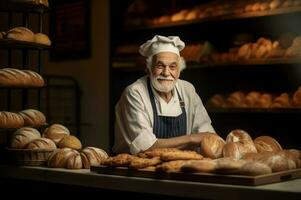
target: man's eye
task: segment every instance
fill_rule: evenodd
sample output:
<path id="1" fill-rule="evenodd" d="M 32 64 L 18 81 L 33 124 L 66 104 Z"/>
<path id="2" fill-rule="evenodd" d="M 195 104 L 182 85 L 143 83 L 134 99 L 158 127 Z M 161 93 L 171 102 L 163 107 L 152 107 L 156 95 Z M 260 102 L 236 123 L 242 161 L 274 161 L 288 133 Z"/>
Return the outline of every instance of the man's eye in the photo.
<path id="1" fill-rule="evenodd" d="M 164 68 L 164 65 L 162 64 L 157 64 L 156 67 L 162 69 L 160 68 Z"/>
<path id="2" fill-rule="evenodd" d="M 175 70 L 177 67 L 177 65 L 171 65 L 170 68 L 171 70 Z"/>

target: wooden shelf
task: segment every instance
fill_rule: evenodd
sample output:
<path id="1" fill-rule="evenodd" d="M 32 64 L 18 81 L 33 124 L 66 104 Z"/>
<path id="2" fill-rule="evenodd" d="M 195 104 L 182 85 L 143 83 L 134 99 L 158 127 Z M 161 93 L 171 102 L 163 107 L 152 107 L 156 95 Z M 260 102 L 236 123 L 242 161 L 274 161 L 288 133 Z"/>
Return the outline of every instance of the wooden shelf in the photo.
<path id="1" fill-rule="evenodd" d="M 134 26 L 124 27 L 125 31 L 136 31 L 141 30 L 156 29 L 173 27 L 178 26 L 183 26 L 202 23 L 209 22 L 213 22 L 227 20 L 243 19 L 248 18 L 252 18 L 277 15 L 288 14 L 294 13 L 301 12 L 301 6 L 297 6 L 299 7 L 294 7 L 280 8 L 273 10 L 258 11 L 250 12 L 235 13 L 235 14 L 231 13 L 217 16 L 208 17 L 200 19 L 190 20 L 184 20 L 176 22 L 165 23 L 153 25 L 148 25 Z"/>
<path id="2" fill-rule="evenodd" d="M 25 49 L 38 50 L 49 49 L 52 47 L 47 45 L 32 42 L 22 41 L 15 40 L 9 39 L 0 39 L 0 49 Z"/>

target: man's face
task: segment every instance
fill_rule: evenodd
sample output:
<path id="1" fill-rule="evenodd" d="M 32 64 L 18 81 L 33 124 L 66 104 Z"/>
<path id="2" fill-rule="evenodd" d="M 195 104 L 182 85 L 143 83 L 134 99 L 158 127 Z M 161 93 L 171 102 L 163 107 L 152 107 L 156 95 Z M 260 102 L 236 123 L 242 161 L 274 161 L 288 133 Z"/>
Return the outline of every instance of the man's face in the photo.
<path id="1" fill-rule="evenodd" d="M 153 65 L 151 69 L 150 77 L 153 87 L 160 92 L 168 93 L 169 92 L 173 89 L 180 74 L 180 72 L 178 64 L 178 55 L 174 53 L 168 52 L 162 52 L 158 54 L 156 54 L 153 58 Z"/>

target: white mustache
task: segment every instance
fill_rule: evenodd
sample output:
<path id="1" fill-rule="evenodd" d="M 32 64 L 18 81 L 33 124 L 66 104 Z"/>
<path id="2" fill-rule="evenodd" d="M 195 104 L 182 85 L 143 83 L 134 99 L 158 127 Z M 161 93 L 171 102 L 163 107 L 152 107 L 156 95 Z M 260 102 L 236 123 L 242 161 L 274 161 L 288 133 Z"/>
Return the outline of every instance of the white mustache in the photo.
<path id="1" fill-rule="evenodd" d="M 165 80 L 174 81 L 174 78 L 170 77 L 166 77 L 159 75 L 157 78 L 156 76 L 156 80 Z"/>

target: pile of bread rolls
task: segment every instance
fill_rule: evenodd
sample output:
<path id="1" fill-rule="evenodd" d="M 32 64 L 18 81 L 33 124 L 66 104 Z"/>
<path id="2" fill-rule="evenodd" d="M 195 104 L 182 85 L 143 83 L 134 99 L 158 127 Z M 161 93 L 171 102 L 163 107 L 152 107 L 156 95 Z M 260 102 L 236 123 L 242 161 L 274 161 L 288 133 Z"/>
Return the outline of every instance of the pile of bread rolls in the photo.
<path id="1" fill-rule="evenodd" d="M 182 150 L 174 148 L 160 148 L 139 153 L 137 155 L 123 154 L 119 154 L 115 156 L 109 157 L 102 162 L 102 165 L 113 167 L 127 167 L 133 169 L 162 172 L 176 172 L 195 173 L 199 172 L 225 174 L 233 174 L 253 176 L 261 175 L 276 172 L 301 168 L 301 152 L 295 149 L 283 150 L 280 144 L 273 138 L 269 136 L 262 136 L 258 137 L 253 140 L 245 130 L 237 129 L 230 132 L 227 136 L 225 140 L 216 134 L 209 133 L 205 133 L 204 138 L 200 145 L 200 151 Z"/>
<path id="2" fill-rule="evenodd" d="M 95 147 L 87 147 L 82 150 L 82 145 L 80 140 L 76 136 L 70 135 L 70 131 L 64 126 L 60 124 L 53 124 L 45 129 L 41 135 L 37 129 L 30 127 L 24 127 L 16 130 L 13 134 L 10 140 L 10 148 L 19 150 L 23 149 L 36 151 L 40 150 L 44 150 L 53 151 L 49 156 L 50 157 L 45 158 L 47 162 L 47 166 L 55 168 L 64 168 L 73 169 L 90 168 L 91 165 L 100 165 L 103 160 L 108 157 L 107 153 L 103 150 Z"/>
<path id="3" fill-rule="evenodd" d="M 49 38 L 46 34 L 42 33 L 35 33 L 33 32 L 29 29 L 25 27 L 15 27 L 6 32 L 1 32 L 1 38 L 4 39 L 8 39 L 15 40 L 19 41 L 32 42 L 49 46 L 51 45 L 51 42 Z"/>
<path id="4" fill-rule="evenodd" d="M 286 92 L 282 93 L 279 95 L 273 95 L 269 93 L 264 93 L 256 91 L 252 91 L 247 93 L 241 91 L 237 91 L 233 92 L 228 95 L 214 94 L 206 103 L 207 108 L 296 108 L 301 107 L 301 85 L 291 96 Z"/>
<path id="5" fill-rule="evenodd" d="M 45 115 L 41 112 L 37 110 L 33 109 L 27 109 L 17 113 L 14 112 L 0 111 L 0 128 L 20 128 L 24 126 L 34 127 L 38 127 L 44 125 L 46 125 L 46 119 Z"/>

